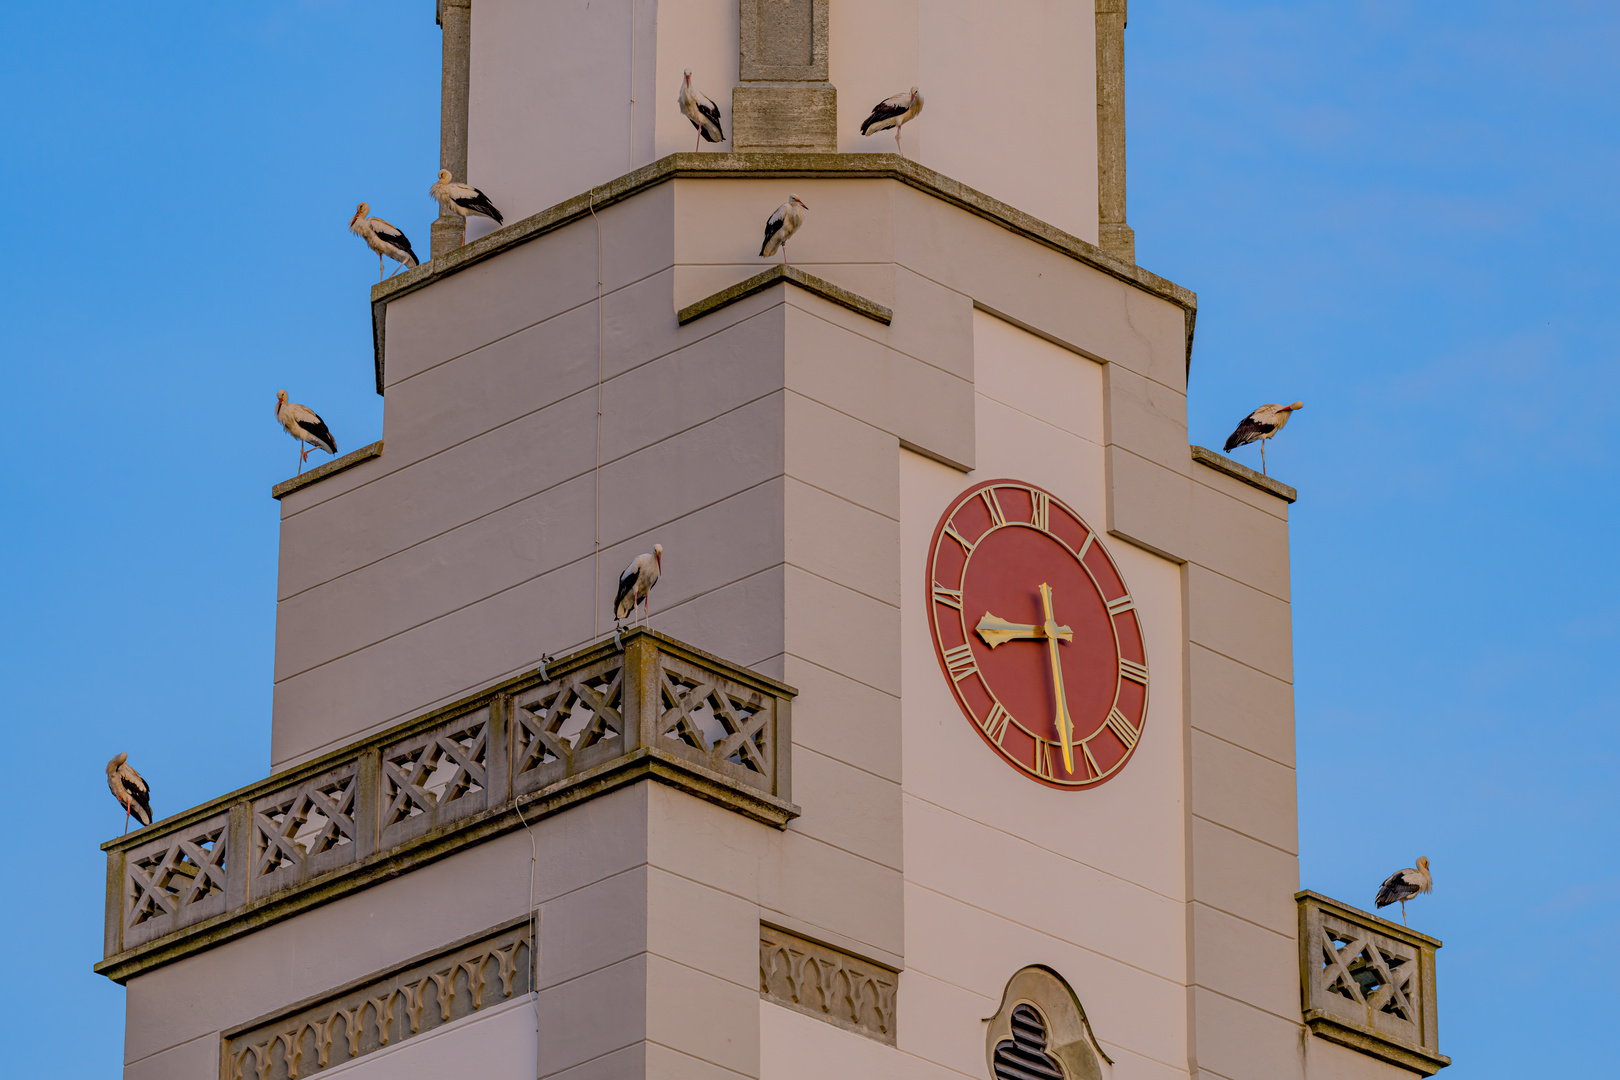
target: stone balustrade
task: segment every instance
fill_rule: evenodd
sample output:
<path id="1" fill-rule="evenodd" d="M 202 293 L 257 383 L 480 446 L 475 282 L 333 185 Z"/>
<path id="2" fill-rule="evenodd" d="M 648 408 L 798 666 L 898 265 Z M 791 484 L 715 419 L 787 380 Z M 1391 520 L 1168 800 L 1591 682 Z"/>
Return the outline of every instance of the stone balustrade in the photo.
<path id="1" fill-rule="evenodd" d="M 103 845 L 108 857 L 104 959 L 95 969 L 117 982 L 514 828 L 584 800 L 644 778 L 665 782 L 778 828 L 799 814 L 790 797 L 790 687 L 658 634 L 639 630 L 577 652 L 457 702 Z"/>
<path id="2" fill-rule="evenodd" d="M 1429 1076 L 1451 1063 L 1449 1058 L 1439 1054 L 1435 975 L 1438 940 L 1391 921 L 1309 891 L 1297 893 L 1303 1016 L 1313 1034 Z"/>

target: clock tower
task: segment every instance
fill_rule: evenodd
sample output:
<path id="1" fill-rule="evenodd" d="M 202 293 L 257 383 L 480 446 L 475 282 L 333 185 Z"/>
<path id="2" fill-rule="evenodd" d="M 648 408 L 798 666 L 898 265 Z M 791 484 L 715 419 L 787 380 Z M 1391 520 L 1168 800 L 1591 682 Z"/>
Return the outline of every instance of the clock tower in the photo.
<path id="1" fill-rule="evenodd" d="M 274 488 L 282 513 L 271 762 L 264 780 L 110 843 L 104 973 L 128 986 L 127 1078 L 293 1080 L 300 1077 L 989 1077 L 1393 1080 L 1438 1070 L 1434 939 L 1298 887 L 1287 518 L 1295 490 L 1189 442 L 1185 412 L 1197 298 L 1139 265 L 1125 213 L 1123 2 L 848 0 L 439 0 L 445 44 L 443 166 L 487 192 L 508 222 L 436 223 L 431 261 L 371 289 L 374 376 L 386 403 L 383 439 Z M 657 543 L 663 558 L 646 628 L 616 627 L 611 612 L 619 570 Z M 702 150 L 674 101 L 685 71 L 720 107 L 726 142 Z M 871 105 L 916 84 L 928 103 L 903 136 L 859 134 Z M 758 257 L 765 219 L 793 193 L 809 208 L 787 256 Z"/>

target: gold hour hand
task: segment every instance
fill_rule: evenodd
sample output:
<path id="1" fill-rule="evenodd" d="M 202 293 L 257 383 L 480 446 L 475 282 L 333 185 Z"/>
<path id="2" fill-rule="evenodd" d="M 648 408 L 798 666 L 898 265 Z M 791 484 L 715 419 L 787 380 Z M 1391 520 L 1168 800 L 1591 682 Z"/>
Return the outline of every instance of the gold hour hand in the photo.
<path id="1" fill-rule="evenodd" d="M 1019 624 L 1013 623 L 986 612 L 974 629 L 991 649 L 1012 640 L 1044 640 L 1047 636 L 1047 627 L 1043 625 Z M 1072 629 L 1068 626 L 1055 626 L 1056 637 L 1064 641 L 1072 641 Z"/>

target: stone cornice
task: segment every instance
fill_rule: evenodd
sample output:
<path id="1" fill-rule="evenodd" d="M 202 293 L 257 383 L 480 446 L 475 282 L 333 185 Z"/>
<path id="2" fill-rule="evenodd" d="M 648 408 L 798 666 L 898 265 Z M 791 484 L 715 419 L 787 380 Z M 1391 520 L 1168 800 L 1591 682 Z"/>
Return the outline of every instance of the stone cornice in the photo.
<path id="1" fill-rule="evenodd" d="M 933 170 L 893 154 L 776 154 L 675 153 L 624 175 L 371 287 L 377 392 L 382 394 L 384 383 L 385 312 L 388 303 L 475 264 L 670 180 L 748 178 L 887 179 L 897 181 L 1004 227 L 1181 308 L 1184 312 L 1186 355 L 1189 369 L 1197 306 L 1196 294 L 1140 267 L 1109 255 L 1102 249 Z"/>
<path id="2" fill-rule="evenodd" d="M 276 484 L 271 489 L 271 497 L 279 501 L 294 492 L 334 474 L 343 471 L 382 454 L 384 444 L 381 439 L 344 455 L 332 459 L 309 471 Z"/>
<path id="3" fill-rule="evenodd" d="M 1298 494 L 1296 489 L 1204 447 L 1193 445 L 1191 451 L 1193 460 L 1286 501 L 1291 504 L 1297 501 Z"/>
<path id="4" fill-rule="evenodd" d="M 886 325 L 892 323 L 893 311 L 887 307 L 791 266 L 778 265 L 700 300 L 677 312 L 677 323 L 683 325 L 781 283 L 789 283 L 836 304 Z"/>

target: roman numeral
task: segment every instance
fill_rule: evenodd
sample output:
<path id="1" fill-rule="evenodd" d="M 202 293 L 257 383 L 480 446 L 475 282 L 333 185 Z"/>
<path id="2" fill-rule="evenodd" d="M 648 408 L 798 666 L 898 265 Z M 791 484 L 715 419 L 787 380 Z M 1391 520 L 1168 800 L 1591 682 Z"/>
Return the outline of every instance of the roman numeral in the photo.
<path id="1" fill-rule="evenodd" d="M 1131 610 L 1135 607 L 1133 598 L 1127 594 L 1117 599 L 1107 602 L 1107 609 L 1111 617 Z"/>
<path id="2" fill-rule="evenodd" d="M 958 682 L 976 672 L 976 660 L 973 655 L 971 643 L 964 643 L 963 645 L 944 651 L 943 655 L 947 666 L 948 672 L 953 682 Z"/>
<path id="3" fill-rule="evenodd" d="M 1046 532 L 1049 528 L 1050 510 L 1050 497 L 1043 492 L 1031 491 L 1033 506 L 1031 524 L 1036 528 Z"/>
<path id="4" fill-rule="evenodd" d="M 992 706 L 982 725 L 984 731 L 991 741 L 999 745 L 1012 716 L 997 701 Z"/>
<path id="5" fill-rule="evenodd" d="M 1130 679 L 1145 686 L 1148 682 L 1148 669 L 1146 665 L 1129 660 L 1122 657 L 1119 663 L 1121 677 Z"/>
<path id="6" fill-rule="evenodd" d="M 1052 745 L 1041 739 L 1035 739 L 1035 767 L 1038 774 L 1047 779 L 1056 779 L 1055 767 L 1053 759 Z"/>
<path id="7" fill-rule="evenodd" d="M 933 600 L 961 611 L 963 606 L 962 591 L 949 589 L 934 582 L 933 589 Z"/>
<path id="8" fill-rule="evenodd" d="M 1077 553 L 1077 559 L 1084 561 L 1095 538 L 1095 532 L 1088 533 L 1081 547 Z"/>
<path id="9" fill-rule="evenodd" d="M 1129 721 L 1116 708 L 1111 711 L 1105 722 L 1106 726 L 1118 737 L 1128 750 L 1132 749 L 1138 740 L 1139 734 L 1131 725 Z"/>
<path id="10" fill-rule="evenodd" d="M 975 545 L 957 532 L 953 525 L 948 523 L 944 528 L 944 534 L 955 540 L 963 549 L 965 553 L 971 554 Z"/>
<path id="11" fill-rule="evenodd" d="M 1006 524 L 1006 517 L 998 501 L 993 488 L 986 488 L 981 491 L 981 495 L 989 511 L 992 521 L 992 528 L 999 527 Z"/>
<path id="12" fill-rule="evenodd" d="M 1084 742 L 1080 743 L 1084 758 L 1089 770 L 1089 775 L 1094 777 L 1101 776 L 1101 771 L 1090 749 L 1089 740 Z"/>

